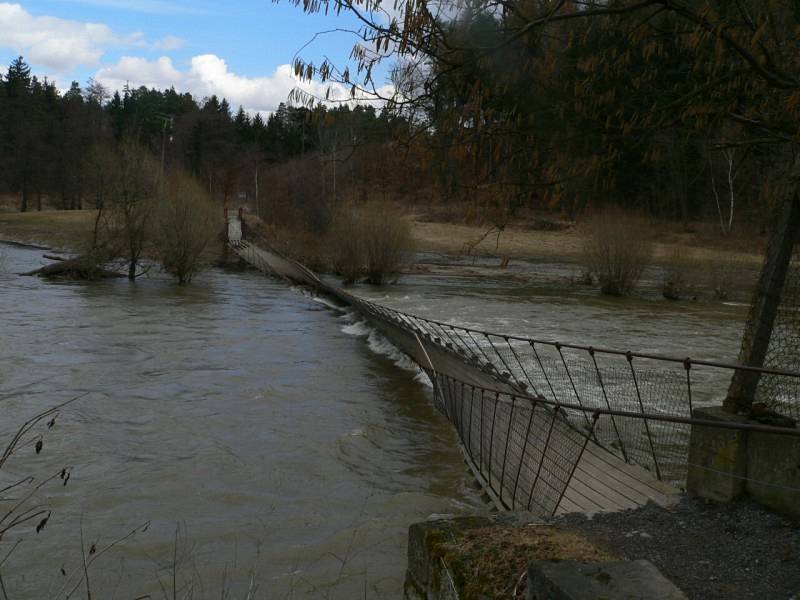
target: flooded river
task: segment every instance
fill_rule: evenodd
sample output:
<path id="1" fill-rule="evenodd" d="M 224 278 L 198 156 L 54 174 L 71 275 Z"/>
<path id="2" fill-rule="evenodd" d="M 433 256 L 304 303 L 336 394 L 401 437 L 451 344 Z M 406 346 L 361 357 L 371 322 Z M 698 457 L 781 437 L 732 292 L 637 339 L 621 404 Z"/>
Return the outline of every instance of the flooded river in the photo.
<path id="1" fill-rule="evenodd" d="M 435 514 L 485 510 L 468 477 L 451 427 L 432 407 L 429 389 L 409 370 L 398 368 L 384 343 L 360 324 L 297 291 L 252 272 L 209 271 L 185 288 L 160 278 L 81 284 L 52 283 L 12 274 L 41 264 L 41 251 L 4 246 L 0 269 L 0 395 L 3 439 L 27 417 L 58 402 L 86 394 L 63 411 L 38 456 L 27 447 L 0 473 L 1 483 L 29 473 L 41 478 L 68 465 L 74 467 L 67 487 L 55 483 L 42 491 L 54 508 L 52 520 L 38 536 L 30 530 L 0 572 L 12 599 L 33 599 L 53 596 L 79 573 L 81 539 L 100 548 L 148 521 L 149 526 L 102 556 L 89 572 L 96 598 L 129 598 L 148 593 L 162 598 L 161 585 L 171 594 L 172 580 L 196 587 L 195 598 L 220 597 L 227 580 L 236 597 L 243 597 L 251 571 L 260 594 L 269 598 L 399 598 L 404 574 L 407 525 Z M 604 300 L 591 291 L 547 285 L 526 286 L 506 280 L 421 275 L 405 277 L 389 290 L 356 289 L 365 296 L 412 313 L 511 333 L 719 360 L 732 360 L 737 353 L 745 307 L 735 304 L 674 304 L 650 299 Z"/>
<path id="2" fill-rule="evenodd" d="M 12 599 L 54 597 L 65 579 L 59 569 L 75 574 L 80 560 L 80 535 L 100 548 L 148 520 L 149 528 L 102 557 L 90 575 L 96 598 L 110 598 L 119 578 L 120 599 L 150 592 L 160 597 L 158 576 L 170 590 L 176 524 L 180 523 L 179 577 L 204 587 L 194 598 L 217 598 L 225 576 L 238 581 L 239 598 L 251 568 L 264 597 L 398 598 L 404 576 L 407 526 L 434 513 L 459 513 L 481 503 L 469 485 L 453 431 L 432 407 L 427 388 L 350 332 L 357 327 L 322 304 L 255 273 L 211 271 L 186 288 L 161 279 L 75 284 L 54 283 L 9 274 L 39 265 L 41 252 L 7 247 L 0 284 L 0 398 L 17 389 L 3 401 L 3 433 L 39 410 L 80 394 L 89 394 L 64 410 L 38 458 L 30 447 L 11 462 L 3 480 L 31 472 L 40 478 L 66 465 L 74 466 L 68 486 L 50 485 L 44 494 L 55 507 L 52 520 L 38 536 L 31 531 L 1 572 Z"/>

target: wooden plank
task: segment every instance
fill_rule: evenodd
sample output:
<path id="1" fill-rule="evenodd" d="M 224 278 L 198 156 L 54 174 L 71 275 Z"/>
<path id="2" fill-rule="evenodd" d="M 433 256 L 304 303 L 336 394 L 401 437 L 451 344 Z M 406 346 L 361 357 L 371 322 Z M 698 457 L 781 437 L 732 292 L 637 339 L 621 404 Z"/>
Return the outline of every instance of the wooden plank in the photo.
<path id="1" fill-rule="evenodd" d="M 600 447 L 595 446 L 592 451 L 587 453 L 587 463 L 591 463 L 597 471 L 606 473 L 608 477 L 632 490 L 636 490 L 659 504 L 672 503 L 672 498 L 680 493 L 677 489 L 665 482 L 659 481 L 645 469 L 637 466 L 628 464 Z"/>
<path id="2" fill-rule="evenodd" d="M 586 471 L 586 465 L 579 464 L 567 490 L 574 488 L 576 492 L 584 495 L 605 508 L 617 507 L 621 509 L 633 508 L 643 504 L 642 497 L 632 493 L 630 489 L 624 486 L 613 486 L 608 479 L 604 478 L 602 473 Z"/>
<path id="3" fill-rule="evenodd" d="M 565 496 L 560 504 L 556 510 L 555 514 L 558 515 L 573 513 L 579 513 L 584 512 L 584 508 L 574 503 L 569 497 Z"/>

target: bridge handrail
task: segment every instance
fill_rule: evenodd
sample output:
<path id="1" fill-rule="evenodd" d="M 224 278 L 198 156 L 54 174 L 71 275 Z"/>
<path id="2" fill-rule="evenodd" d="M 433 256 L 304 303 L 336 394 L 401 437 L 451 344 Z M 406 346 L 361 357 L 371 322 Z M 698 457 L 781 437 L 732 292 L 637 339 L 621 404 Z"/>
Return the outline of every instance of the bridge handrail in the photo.
<path id="1" fill-rule="evenodd" d="M 506 396 L 529 401 L 534 404 L 550 406 L 557 410 L 572 410 L 599 416 L 614 416 L 672 423 L 703 426 L 732 430 L 785 435 L 800 437 L 800 428 L 776 426 L 750 422 L 714 420 L 692 417 L 684 417 L 667 413 L 657 413 L 638 411 L 628 411 L 617 409 L 597 407 L 589 407 L 574 403 L 551 400 L 541 395 L 537 396 L 523 393 L 512 393 L 508 391 L 463 381 L 451 375 L 439 375 L 458 384 L 500 396 Z"/>
<path id="2" fill-rule="evenodd" d="M 700 359 L 684 358 L 674 356 L 598 347 L 573 343 L 542 339 L 517 335 L 494 332 L 445 322 L 405 312 L 385 306 L 348 294 L 351 298 L 355 298 L 361 303 L 368 304 L 413 319 L 452 329 L 456 329 L 489 337 L 496 337 L 508 341 L 512 340 L 553 347 L 557 349 L 561 348 L 585 351 L 591 354 L 605 354 L 617 356 L 623 356 L 629 359 L 638 358 L 664 362 L 681 363 L 687 370 L 693 366 L 704 366 L 723 369 L 748 371 L 781 376 L 800 378 L 800 372 L 764 367 L 759 367 L 740 364 Z"/>

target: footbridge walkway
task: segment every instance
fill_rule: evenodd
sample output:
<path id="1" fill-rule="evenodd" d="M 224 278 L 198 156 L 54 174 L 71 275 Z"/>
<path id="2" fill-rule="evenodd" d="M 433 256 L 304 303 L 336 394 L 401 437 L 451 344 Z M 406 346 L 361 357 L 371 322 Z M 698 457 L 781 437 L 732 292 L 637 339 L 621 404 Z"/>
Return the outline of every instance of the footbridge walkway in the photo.
<path id="1" fill-rule="evenodd" d="M 243 238 L 240 217 L 232 214 L 228 219 L 229 245 L 241 258 L 256 269 L 304 287 L 358 313 L 421 368 L 432 381 L 436 405 L 456 428 L 468 465 L 498 507 L 544 515 L 574 512 L 592 513 L 633 508 L 651 501 L 666 507 L 676 503 L 686 479 L 690 426 L 705 423 L 692 418 L 692 404 L 713 401 L 714 373 L 748 367 L 590 347 L 487 332 L 407 314 L 360 298 L 318 277 L 314 272 L 271 247 L 264 239 L 256 244 Z M 770 375 L 797 378 L 797 373 L 768 371 Z"/>

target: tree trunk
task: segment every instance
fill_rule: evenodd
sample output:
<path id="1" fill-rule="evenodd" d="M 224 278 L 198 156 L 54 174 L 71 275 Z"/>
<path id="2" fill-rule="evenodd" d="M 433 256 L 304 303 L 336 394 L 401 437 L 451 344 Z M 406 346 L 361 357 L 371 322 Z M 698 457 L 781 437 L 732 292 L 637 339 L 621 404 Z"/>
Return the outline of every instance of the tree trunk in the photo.
<path id="1" fill-rule="evenodd" d="M 137 261 L 132 259 L 129 263 L 128 272 L 128 279 L 132 281 L 135 280 L 136 276 Z"/>
<path id="2" fill-rule="evenodd" d="M 37 191 L 37 209 L 38 211 L 42 211 L 42 195 L 41 191 Z"/>
<path id="3" fill-rule="evenodd" d="M 28 191 L 27 186 L 23 185 L 21 196 L 21 201 L 20 212 L 27 212 L 28 208 Z"/>
<path id="4" fill-rule="evenodd" d="M 800 228 L 800 159 L 795 164 L 792 180 L 792 196 L 781 208 L 771 233 L 766 255 L 744 332 L 739 358 L 739 364 L 756 367 L 763 367 L 778 310 L 785 281 Z M 738 370 L 734 374 L 724 404 L 726 411 L 737 413 L 749 413 L 752 405 L 760 376 L 758 372 Z"/>

